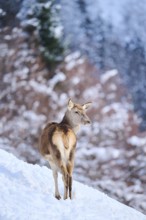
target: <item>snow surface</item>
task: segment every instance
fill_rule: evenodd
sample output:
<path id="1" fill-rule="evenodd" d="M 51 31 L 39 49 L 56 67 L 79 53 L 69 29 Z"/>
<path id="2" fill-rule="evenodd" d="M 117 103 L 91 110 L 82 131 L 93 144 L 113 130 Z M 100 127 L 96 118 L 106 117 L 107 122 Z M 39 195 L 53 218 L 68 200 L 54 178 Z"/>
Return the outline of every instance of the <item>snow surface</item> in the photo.
<path id="1" fill-rule="evenodd" d="M 110 198 L 104 194 L 94 189 L 74 181 L 73 186 L 73 193 L 74 197 L 73 200 L 61 200 L 59 201 L 54 198 L 53 193 L 54 189 L 52 173 L 47 167 L 41 167 L 37 165 L 28 164 L 24 162 L 19 160 L 12 155 L 0 149 L 0 218 L 1 220 L 26 219 L 34 220 L 49 219 L 54 220 L 61 219 L 65 220 L 76 219 L 81 220 L 86 219 L 107 220 L 146 220 L 146 216 L 141 213 Z M 63 184 L 61 185 L 59 184 L 62 194 L 63 192 Z M 59 177 L 59 183 L 62 183 L 60 176 Z"/>

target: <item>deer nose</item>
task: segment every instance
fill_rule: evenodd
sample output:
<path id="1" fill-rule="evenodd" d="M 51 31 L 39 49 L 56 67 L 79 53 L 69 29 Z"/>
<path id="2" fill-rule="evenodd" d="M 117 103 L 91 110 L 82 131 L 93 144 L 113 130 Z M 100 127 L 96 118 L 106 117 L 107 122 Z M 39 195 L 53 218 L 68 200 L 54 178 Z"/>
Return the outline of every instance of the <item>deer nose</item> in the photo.
<path id="1" fill-rule="evenodd" d="M 86 124 L 90 124 L 91 122 L 89 119 L 85 121 Z"/>
<path id="2" fill-rule="evenodd" d="M 88 116 L 87 115 L 83 115 L 82 122 L 84 124 L 90 124 L 91 122 Z"/>

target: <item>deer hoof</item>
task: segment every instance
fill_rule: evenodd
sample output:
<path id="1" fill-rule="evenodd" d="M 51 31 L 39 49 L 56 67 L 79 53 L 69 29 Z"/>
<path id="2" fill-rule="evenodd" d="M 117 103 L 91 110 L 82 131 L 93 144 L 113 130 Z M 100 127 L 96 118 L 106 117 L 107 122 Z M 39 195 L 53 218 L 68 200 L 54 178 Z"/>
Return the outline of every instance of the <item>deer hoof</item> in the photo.
<path id="1" fill-rule="evenodd" d="M 61 196 L 59 195 L 55 195 L 55 198 L 59 200 L 61 199 Z"/>

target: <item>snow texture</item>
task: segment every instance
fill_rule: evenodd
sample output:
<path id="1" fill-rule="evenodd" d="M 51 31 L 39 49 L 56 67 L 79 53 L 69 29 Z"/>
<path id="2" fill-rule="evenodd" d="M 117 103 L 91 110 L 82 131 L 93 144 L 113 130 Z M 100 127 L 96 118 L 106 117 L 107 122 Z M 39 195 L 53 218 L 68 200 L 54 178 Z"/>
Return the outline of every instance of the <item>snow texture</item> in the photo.
<path id="1" fill-rule="evenodd" d="M 59 201 L 54 198 L 53 193 L 54 188 L 53 179 L 51 171 L 45 167 L 41 167 L 37 165 L 31 165 L 19 160 L 12 155 L 0 149 L 0 217 L 1 220 L 12 220 L 19 219 L 24 220 L 28 219 L 32 220 L 51 219 L 70 220 L 74 219 L 79 220 L 87 219 L 106 220 L 104 219 L 113 220 L 146 220 L 146 216 L 141 213 L 110 198 L 104 194 L 94 189 L 74 181 L 73 188 L 74 197 L 73 200 L 61 200 Z M 63 186 L 59 184 L 62 193 L 63 191 Z M 59 183 L 61 183 L 61 179 L 59 176 Z"/>

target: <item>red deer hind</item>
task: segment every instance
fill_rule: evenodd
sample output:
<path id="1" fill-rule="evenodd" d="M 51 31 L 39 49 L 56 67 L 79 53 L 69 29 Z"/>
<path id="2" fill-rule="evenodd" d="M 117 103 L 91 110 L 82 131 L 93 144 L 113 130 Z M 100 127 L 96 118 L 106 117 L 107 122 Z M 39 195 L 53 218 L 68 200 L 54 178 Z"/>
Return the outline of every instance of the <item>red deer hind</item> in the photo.
<path id="1" fill-rule="evenodd" d="M 53 174 L 55 185 L 55 196 L 57 199 L 61 199 L 61 198 L 58 187 L 58 171 L 61 172 L 64 184 L 64 199 L 68 199 L 68 190 L 70 199 L 72 199 L 72 176 L 74 164 L 75 151 L 76 147 L 76 134 L 79 129 L 81 124 L 82 125 L 88 124 L 90 123 L 90 119 L 89 118 L 86 114 L 86 110 L 88 109 L 91 104 L 91 102 L 82 105 L 80 104 L 76 104 L 69 100 L 67 110 L 61 122 L 59 123 L 51 122 L 53 123 L 48 123 L 44 129 L 43 130 L 40 139 L 40 151 L 44 158 L 49 161 L 50 166 L 53 172 Z"/>

